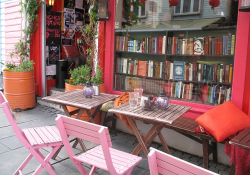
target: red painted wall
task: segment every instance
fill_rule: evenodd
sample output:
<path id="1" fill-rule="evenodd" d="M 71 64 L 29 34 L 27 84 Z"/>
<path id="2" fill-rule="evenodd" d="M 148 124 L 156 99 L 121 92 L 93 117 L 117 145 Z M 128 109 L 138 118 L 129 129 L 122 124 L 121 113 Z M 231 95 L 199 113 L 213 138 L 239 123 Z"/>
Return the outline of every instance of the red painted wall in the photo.
<path id="1" fill-rule="evenodd" d="M 249 107 L 250 91 L 250 68 L 249 70 L 250 62 L 250 51 L 249 53 L 250 45 L 250 13 L 244 12 L 239 12 L 238 15 L 237 29 L 236 38 L 235 57 L 234 72 L 233 79 L 232 98 L 232 102 L 238 107 L 248 114 Z"/>

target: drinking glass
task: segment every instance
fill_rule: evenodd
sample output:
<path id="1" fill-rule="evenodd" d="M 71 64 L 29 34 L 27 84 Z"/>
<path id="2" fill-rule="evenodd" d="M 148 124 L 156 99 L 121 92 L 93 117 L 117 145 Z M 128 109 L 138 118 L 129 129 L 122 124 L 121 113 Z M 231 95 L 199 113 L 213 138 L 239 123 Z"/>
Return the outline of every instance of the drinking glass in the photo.
<path id="1" fill-rule="evenodd" d="M 133 109 L 137 108 L 138 103 L 138 99 L 139 93 L 137 92 L 129 92 L 129 100 L 130 108 L 134 108 Z"/>
<path id="2" fill-rule="evenodd" d="M 139 93 L 138 100 L 139 104 L 141 102 L 142 92 L 143 94 L 143 89 L 141 88 L 136 88 L 135 87 L 134 92 L 138 92 Z"/>

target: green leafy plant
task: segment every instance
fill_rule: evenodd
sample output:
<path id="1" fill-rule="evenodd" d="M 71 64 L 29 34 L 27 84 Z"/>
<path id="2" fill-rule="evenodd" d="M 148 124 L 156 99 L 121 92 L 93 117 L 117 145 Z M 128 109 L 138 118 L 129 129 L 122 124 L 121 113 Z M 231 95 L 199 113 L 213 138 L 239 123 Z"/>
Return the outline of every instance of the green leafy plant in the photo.
<path id="1" fill-rule="evenodd" d="M 91 82 L 96 85 L 98 85 L 102 83 L 103 83 L 103 73 L 100 67 L 101 66 L 97 66 L 96 71 L 95 73 L 92 73 Z"/>
<path id="2" fill-rule="evenodd" d="M 25 25 L 26 27 L 22 30 L 24 35 L 23 36 L 23 37 L 19 39 L 19 41 L 15 46 L 14 50 L 10 53 L 10 57 L 16 56 L 19 58 L 19 62 L 15 64 L 13 63 L 8 63 L 4 66 L 6 66 L 6 71 L 29 71 L 34 69 L 33 66 L 34 62 L 31 60 L 29 60 L 29 52 L 30 54 L 29 44 L 31 43 L 31 39 L 33 34 L 36 30 L 37 29 L 37 25 L 39 21 L 37 20 L 38 16 L 39 7 L 43 4 L 43 1 L 33 0 L 25 0 L 22 2 L 20 2 L 21 8 L 20 13 L 24 12 L 26 16 L 27 20 L 25 20 Z"/>
<path id="3" fill-rule="evenodd" d="M 87 81 L 90 80 L 92 83 L 97 85 L 103 83 L 102 79 L 103 77 L 102 71 L 101 70 L 99 66 L 97 66 L 97 71 L 91 75 L 91 66 L 87 64 L 82 66 L 81 66 L 69 71 L 69 72 L 71 75 L 70 79 L 66 79 L 65 82 L 71 85 L 84 86 Z"/>

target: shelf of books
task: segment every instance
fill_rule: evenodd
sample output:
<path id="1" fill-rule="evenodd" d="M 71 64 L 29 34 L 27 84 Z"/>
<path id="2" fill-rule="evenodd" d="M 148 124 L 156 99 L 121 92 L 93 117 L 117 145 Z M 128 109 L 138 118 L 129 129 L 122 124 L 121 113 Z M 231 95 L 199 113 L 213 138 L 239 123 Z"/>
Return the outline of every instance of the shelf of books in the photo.
<path id="1" fill-rule="evenodd" d="M 172 99 L 212 105 L 219 105 L 231 99 L 232 83 L 234 58 L 235 36 L 235 31 L 231 30 L 220 30 L 218 31 L 182 31 L 154 32 L 130 33 L 125 36 L 117 32 L 115 38 L 114 80 L 113 89 L 120 91 L 132 91 L 136 88 L 143 88 L 145 94 L 152 94 L 156 96 L 163 89 L 170 98 Z"/>

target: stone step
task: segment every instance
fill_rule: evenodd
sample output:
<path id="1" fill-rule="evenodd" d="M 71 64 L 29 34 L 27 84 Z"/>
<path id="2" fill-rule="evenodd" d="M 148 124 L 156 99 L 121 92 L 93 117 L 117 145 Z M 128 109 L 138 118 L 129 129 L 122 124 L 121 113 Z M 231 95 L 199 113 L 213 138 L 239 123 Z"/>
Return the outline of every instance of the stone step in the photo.
<path id="1" fill-rule="evenodd" d="M 61 106 L 62 105 L 59 105 L 55 103 L 44 100 L 42 100 L 42 97 L 37 97 L 37 103 L 41 105 L 50 107 L 58 110 L 64 112 L 64 111 Z M 55 88 L 54 87 L 50 89 L 50 95 L 54 95 L 59 94 L 65 91 L 65 89 Z"/>

